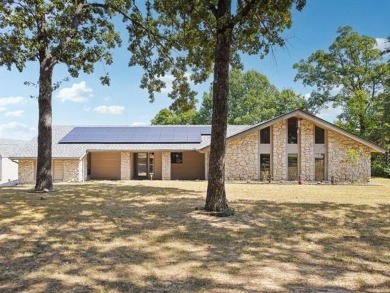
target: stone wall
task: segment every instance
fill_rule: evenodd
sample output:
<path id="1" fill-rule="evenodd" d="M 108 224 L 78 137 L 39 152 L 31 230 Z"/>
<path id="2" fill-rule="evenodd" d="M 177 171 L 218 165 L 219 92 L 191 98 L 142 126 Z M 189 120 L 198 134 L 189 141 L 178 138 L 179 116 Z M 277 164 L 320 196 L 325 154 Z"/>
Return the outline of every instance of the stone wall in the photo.
<path id="1" fill-rule="evenodd" d="M 20 160 L 19 162 L 18 175 L 19 180 L 19 184 L 31 184 L 35 183 L 35 161 L 33 160 Z"/>
<path id="2" fill-rule="evenodd" d="M 259 180 L 259 131 L 255 131 L 242 136 L 228 142 L 226 147 L 225 168 L 225 178 L 228 180 Z"/>
<path id="3" fill-rule="evenodd" d="M 130 180 L 131 178 L 131 171 L 130 173 L 131 165 L 131 153 L 129 152 L 121 152 L 121 180 Z"/>
<path id="4" fill-rule="evenodd" d="M 79 169 L 80 160 L 76 159 L 74 160 L 65 160 L 63 161 L 64 167 L 64 174 L 63 181 L 66 182 L 75 182 L 80 181 L 80 176 L 83 174 L 80 174 L 80 167 Z"/>
<path id="5" fill-rule="evenodd" d="M 273 156 L 272 161 L 272 179 L 277 181 L 281 180 L 285 180 L 287 177 L 287 153 L 286 149 L 287 139 L 287 126 L 286 121 L 282 121 L 274 124 L 273 127 L 272 134 L 273 142 L 272 140 L 273 145 L 272 156 Z"/>
<path id="6" fill-rule="evenodd" d="M 171 180 L 171 156 L 170 152 L 162 152 L 162 180 Z"/>
<path id="7" fill-rule="evenodd" d="M 301 120 L 300 125 L 300 148 L 301 146 L 300 155 L 300 161 L 301 165 L 300 174 L 304 176 L 305 180 L 312 181 L 314 180 L 314 128 L 314 124 L 309 121 L 305 120 Z"/>
<path id="8" fill-rule="evenodd" d="M 366 182 L 370 180 L 371 174 L 371 156 L 369 148 L 345 136 L 339 134 L 332 131 L 328 131 L 328 176 L 329 180 L 343 181 L 362 182 Z"/>

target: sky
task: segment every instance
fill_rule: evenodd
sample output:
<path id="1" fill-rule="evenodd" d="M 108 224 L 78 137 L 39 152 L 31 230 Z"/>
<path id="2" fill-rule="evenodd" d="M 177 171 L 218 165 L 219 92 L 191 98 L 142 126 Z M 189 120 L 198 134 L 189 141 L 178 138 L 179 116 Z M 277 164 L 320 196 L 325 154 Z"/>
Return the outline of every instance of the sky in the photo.
<path id="1" fill-rule="evenodd" d="M 302 12 L 293 11 L 293 26 L 282 34 L 288 41 L 285 48 L 274 48 L 274 53 L 261 60 L 258 56 L 242 56 L 245 71 L 253 69 L 267 76 L 271 83 L 280 89 L 289 88 L 304 95 L 310 94 L 311 89 L 303 86 L 300 81 L 294 82 L 296 72 L 292 65 L 302 59 L 306 59 L 317 50 L 327 50 L 336 37 L 337 29 L 342 26 L 349 25 L 358 33 L 376 38 L 379 46 L 384 46 L 385 39 L 390 35 L 390 0 L 307 0 L 307 4 Z M 147 91 L 139 88 L 143 70 L 138 67 L 128 67 L 129 53 L 126 49 L 125 36 L 123 46 L 113 51 L 114 64 L 109 67 L 97 62 L 93 75 L 88 75 L 81 73 L 78 78 L 71 78 L 53 93 L 53 125 L 149 125 L 152 118 L 162 109 L 168 107 L 173 102 L 168 96 L 169 88 L 158 94 L 154 103 L 149 102 Z M 38 63 L 28 63 L 22 74 L 14 68 L 10 71 L 5 68 L 0 68 L 0 138 L 21 139 L 30 139 L 37 135 L 38 115 L 38 104 L 36 99 L 37 87 L 23 85 L 25 81 L 34 82 L 38 81 Z M 341 110 L 330 108 L 319 113 L 320 118 L 333 122 Z M 69 76 L 64 66 L 56 66 L 54 74 L 54 82 Z M 198 98 L 200 102 L 202 94 L 210 88 L 210 80 L 200 85 L 193 86 L 198 93 Z M 102 86 L 98 78 L 108 71 L 112 81 L 110 86 Z M 169 83 L 169 77 L 165 80 Z"/>

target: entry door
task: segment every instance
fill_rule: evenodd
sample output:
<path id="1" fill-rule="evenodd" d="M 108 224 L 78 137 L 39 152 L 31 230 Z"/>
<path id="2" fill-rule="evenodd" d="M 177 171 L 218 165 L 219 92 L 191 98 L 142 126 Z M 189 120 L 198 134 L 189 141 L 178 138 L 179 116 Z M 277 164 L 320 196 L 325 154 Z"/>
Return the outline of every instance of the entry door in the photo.
<path id="1" fill-rule="evenodd" d="M 138 153 L 136 156 L 136 167 L 137 177 L 141 179 L 146 179 L 144 178 L 152 179 L 151 176 L 153 176 L 154 172 L 154 153 Z"/>
<path id="2" fill-rule="evenodd" d="M 63 162 L 61 161 L 54 161 L 53 176 L 54 181 L 63 181 Z"/>
<path id="3" fill-rule="evenodd" d="M 315 157 L 315 180 L 318 181 L 323 181 L 325 178 L 325 154 L 316 154 Z"/>

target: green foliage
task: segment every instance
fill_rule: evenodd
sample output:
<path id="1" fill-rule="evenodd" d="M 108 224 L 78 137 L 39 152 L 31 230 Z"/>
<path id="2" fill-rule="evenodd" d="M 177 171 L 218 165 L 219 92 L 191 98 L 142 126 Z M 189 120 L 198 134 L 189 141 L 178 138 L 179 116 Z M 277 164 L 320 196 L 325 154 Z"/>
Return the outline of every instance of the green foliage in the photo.
<path id="1" fill-rule="evenodd" d="M 269 82 L 266 76 L 254 70 L 243 72 L 238 69 L 233 69 L 230 73 L 229 82 L 229 94 L 228 101 L 229 107 L 228 118 L 228 123 L 234 125 L 253 124 L 270 119 L 296 109 L 307 110 L 308 105 L 304 97 L 296 93 L 290 89 L 279 90 Z M 193 109 L 188 111 L 174 111 L 166 109 L 161 110 L 152 121 L 152 124 L 211 124 L 212 112 L 212 87 L 209 92 L 204 93 L 202 103 L 199 112 Z"/>
<path id="2" fill-rule="evenodd" d="M 5 66 L 10 70 L 14 65 L 21 72 L 29 61 L 46 61 L 46 65 L 53 67 L 57 64 L 66 64 L 71 77 L 77 77 L 80 71 L 93 74 L 95 62 L 102 62 L 109 65 L 113 62 L 110 49 L 120 45 L 121 41 L 119 34 L 115 30 L 114 25 L 111 19 L 115 12 L 107 6 L 84 3 L 84 1 L 56 1 L 5 1 L 0 7 L 0 49 L 2 53 L 0 57 L 0 66 Z M 103 83 L 110 83 L 107 75 L 101 78 Z"/>
<path id="3" fill-rule="evenodd" d="M 218 33 L 223 30 L 232 35 L 232 44 L 230 52 L 230 65 L 235 68 L 241 68 L 240 53 L 267 55 L 273 45 L 285 46 L 285 41 L 279 34 L 292 25 L 291 8 L 294 3 L 299 11 L 305 4 L 305 0 L 267 1 L 255 0 L 251 1 L 238 1 L 232 4 L 235 14 L 229 14 L 224 16 L 218 15 L 218 10 L 223 1 L 210 1 L 196 0 L 190 1 L 174 0 L 156 0 L 154 1 L 146 1 L 146 13 L 139 13 L 139 18 L 147 29 L 132 25 L 128 26 L 130 41 L 129 49 L 132 54 L 129 65 L 139 65 L 146 71 L 141 82 L 141 87 L 148 90 L 150 100 L 154 101 L 154 92 L 160 92 L 166 85 L 162 80 L 163 76 L 170 75 L 174 77 L 173 90 L 168 95 L 174 100 L 170 109 L 174 111 L 187 111 L 194 108 L 196 103 L 196 94 L 189 86 L 190 81 L 197 84 L 205 81 L 212 73 L 216 55 L 216 45 Z M 159 34 L 163 38 L 156 38 Z"/>
<path id="4" fill-rule="evenodd" d="M 331 104 L 342 107 L 343 112 L 339 117 L 339 125 L 348 130 L 369 139 L 373 139 L 380 129 L 384 129 L 384 120 L 385 108 L 388 103 L 388 86 L 390 74 L 390 67 L 383 57 L 384 53 L 377 49 L 375 38 L 360 35 L 347 26 L 339 28 L 337 38 L 329 48 L 329 52 L 319 50 L 314 53 L 306 60 L 302 60 L 294 65 L 298 72 L 295 79 L 302 80 L 304 84 L 315 88 L 309 100 L 311 108 L 316 111 Z"/>

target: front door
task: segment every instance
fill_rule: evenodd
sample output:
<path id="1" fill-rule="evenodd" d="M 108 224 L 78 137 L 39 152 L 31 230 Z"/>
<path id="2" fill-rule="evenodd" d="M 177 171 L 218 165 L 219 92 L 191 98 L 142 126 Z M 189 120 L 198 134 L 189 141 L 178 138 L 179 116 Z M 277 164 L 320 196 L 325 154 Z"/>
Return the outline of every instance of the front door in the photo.
<path id="1" fill-rule="evenodd" d="M 136 177 L 139 179 L 152 179 L 152 177 L 154 173 L 154 153 L 138 153 L 134 156 L 136 156 L 136 169 Z"/>

